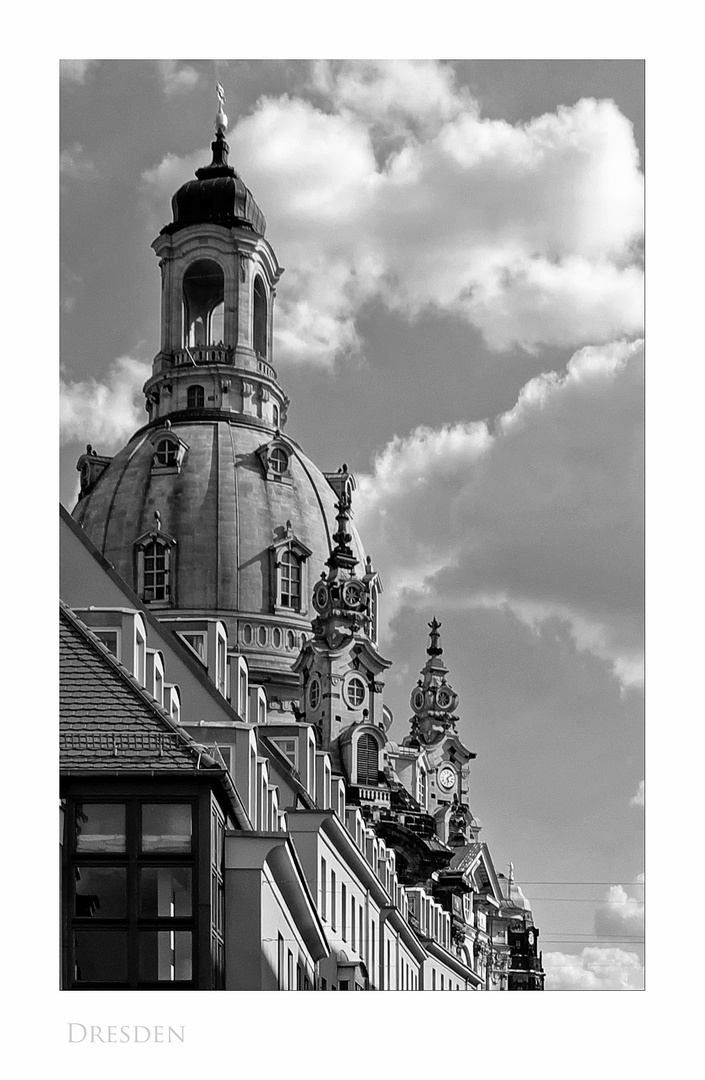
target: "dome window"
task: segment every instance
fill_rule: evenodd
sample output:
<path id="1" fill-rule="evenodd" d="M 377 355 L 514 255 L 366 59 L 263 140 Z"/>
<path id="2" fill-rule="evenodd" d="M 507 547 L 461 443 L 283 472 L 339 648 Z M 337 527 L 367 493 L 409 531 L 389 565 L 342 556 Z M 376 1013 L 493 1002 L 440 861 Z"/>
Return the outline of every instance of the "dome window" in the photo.
<path id="1" fill-rule="evenodd" d="M 166 439 L 161 439 L 157 445 L 155 457 L 157 464 L 167 467 L 177 465 L 178 447 L 172 440 Z"/>
<path id="2" fill-rule="evenodd" d="M 155 513 L 156 525 L 135 542 L 135 564 L 136 590 L 146 604 L 158 606 L 171 606 L 175 599 L 174 595 L 176 542 L 173 538 L 162 532 L 159 512 Z"/>
<path id="3" fill-rule="evenodd" d="M 190 409 L 196 409 L 204 407 L 205 398 L 203 385 L 193 385 L 188 388 L 187 395 L 187 407 Z"/>
<path id="4" fill-rule="evenodd" d="M 264 444 L 257 449 L 256 453 L 261 463 L 264 475 L 267 480 L 287 484 L 293 484 L 293 477 L 291 467 L 292 450 L 284 440 L 277 436 L 271 442 Z"/>
<path id="5" fill-rule="evenodd" d="M 279 475 L 283 474 L 287 471 L 289 464 L 289 459 L 285 450 L 280 447 L 277 447 L 271 452 L 269 460 L 270 466 L 273 472 Z"/>
<path id="6" fill-rule="evenodd" d="M 253 347 L 258 356 L 267 358 L 267 299 L 264 285 L 261 277 L 257 276 L 254 283 L 253 296 Z"/>
<path id="7" fill-rule="evenodd" d="M 307 595 L 308 584 L 306 563 L 312 551 L 297 539 L 293 532 L 291 522 L 287 521 L 286 527 L 277 530 L 278 536 L 270 550 L 271 560 L 273 611 L 281 614 L 291 612 L 304 613 L 306 609 L 305 599 Z"/>
<path id="8" fill-rule="evenodd" d="M 152 434 L 152 442 L 154 449 L 152 463 L 152 472 L 173 474 L 180 472 L 181 466 L 188 448 L 187 444 L 171 431 L 170 426 L 167 420 L 166 426 L 159 429 Z"/>
<path id="9" fill-rule="evenodd" d="M 215 261 L 202 259 L 191 264 L 184 275 L 183 284 L 184 345 L 190 347 L 209 346 L 223 343 L 224 327 L 224 276 L 222 268 Z"/>

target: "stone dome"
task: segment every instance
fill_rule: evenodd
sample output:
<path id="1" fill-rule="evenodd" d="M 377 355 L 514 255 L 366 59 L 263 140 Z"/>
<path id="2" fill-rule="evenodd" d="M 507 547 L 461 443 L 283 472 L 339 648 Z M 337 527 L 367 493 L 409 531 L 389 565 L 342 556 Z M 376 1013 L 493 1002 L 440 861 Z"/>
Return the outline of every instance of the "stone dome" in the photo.
<path id="1" fill-rule="evenodd" d="M 214 412 L 213 416 L 176 417 L 170 422 L 154 421 L 136 432 L 124 448 L 112 459 L 74 509 L 73 515 L 99 550 L 125 580 L 138 590 L 135 542 L 155 527 L 157 512 L 161 533 L 175 543 L 174 585 L 168 611 L 158 610 L 159 617 L 216 615 L 226 622 L 230 643 L 247 656 L 253 675 L 288 673 L 312 620 L 311 592 L 331 553 L 336 511 L 336 495 L 328 480 L 292 439 L 263 425 L 245 424 L 241 418 Z M 272 550 L 287 534 L 312 553 L 305 558 L 301 586 L 301 611 L 278 608 L 272 569 Z M 165 435 L 178 440 L 183 456 L 177 469 L 155 469 L 156 446 Z M 266 447 L 277 446 L 290 458 L 286 477 L 267 475 Z M 365 557 L 359 537 L 352 527 L 354 553 L 359 560 L 358 574 L 365 573 Z"/>

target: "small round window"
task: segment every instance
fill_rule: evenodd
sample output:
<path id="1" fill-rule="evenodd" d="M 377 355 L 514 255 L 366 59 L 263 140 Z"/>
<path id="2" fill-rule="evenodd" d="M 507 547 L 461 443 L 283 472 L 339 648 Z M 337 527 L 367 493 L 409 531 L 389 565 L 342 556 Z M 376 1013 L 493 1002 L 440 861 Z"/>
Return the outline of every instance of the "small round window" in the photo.
<path id="1" fill-rule="evenodd" d="M 271 452 L 269 460 L 271 469 L 274 473 L 281 475 L 286 472 L 289 462 L 288 454 L 282 449 L 278 447 Z"/>
<path id="2" fill-rule="evenodd" d="M 319 707 L 321 699 L 321 685 L 318 678 L 314 678 L 309 687 L 309 703 L 311 708 L 315 710 Z"/>
<path id="3" fill-rule="evenodd" d="M 158 464 L 164 466 L 175 466 L 177 462 L 177 447 L 171 440 L 163 439 L 157 444 L 156 457 Z"/>
<path id="4" fill-rule="evenodd" d="M 347 696 L 349 704 L 354 708 L 359 708 L 363 703 L 365 699 L 365 687 L 363 681 L 360 677 L 355 676 L 348 681 L 347 688 Z"/>

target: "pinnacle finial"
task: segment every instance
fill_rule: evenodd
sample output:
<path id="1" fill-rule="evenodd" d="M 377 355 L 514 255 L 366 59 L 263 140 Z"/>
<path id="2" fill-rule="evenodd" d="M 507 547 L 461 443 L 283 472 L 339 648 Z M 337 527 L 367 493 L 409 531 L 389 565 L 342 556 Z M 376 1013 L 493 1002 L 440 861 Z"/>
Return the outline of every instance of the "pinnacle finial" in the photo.
<path id="1" fill-rule="evenodd" d="M 351 569 L 358 563 L 350 545 L 352 535 L 349 530 L 351 505 L 351 493 L 343 489 L 336 504 L 337 512 L 336 518 L 338 527 L 332 538 L 335 543 L 330 557 L 327 561 L 327 565 L 332 569 L 336 567 Z"/>
<path id="2" fill-rule="evenodd" d="M 218 101 L 218 110 L 215 123 L 216 136 L 221 131 L 224 135 L 227 128 L 228 120 L 227 116 L 224 111 L 224 105 L 226 100 L 224 88 L 220 82 L 216 82 L 216 93 Z"/>
<path id="3" fill-rule="evenodd" d="M 441 623 L 434 617 L 428 625 L 430 630 L 430 639 L 427 651 L 429 656 L 441 656 L 443 651 L 440 638 L 440 632 Z"/>

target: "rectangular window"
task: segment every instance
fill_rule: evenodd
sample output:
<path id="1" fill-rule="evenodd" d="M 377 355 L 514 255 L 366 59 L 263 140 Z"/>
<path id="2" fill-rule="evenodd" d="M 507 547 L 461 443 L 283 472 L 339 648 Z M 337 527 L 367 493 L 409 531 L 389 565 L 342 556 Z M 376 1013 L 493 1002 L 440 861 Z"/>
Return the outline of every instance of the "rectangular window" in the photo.
<path id="1" fill-rule="evenodd" d="M 326 860 L 322 858 L 321 863 L 320 899 L 320 906 L 321 916 L 323 919 L 327 919 L 327 869 Z"/>
<path id="2" fill-rule="evenodd" d="M 362 956 L 364 949 L 364 913 L 362 905 L 360 905 L 359 912 L 359 951 Z"/>
<path id="3" fill-rule="evenodd" d="M 443 991 L 444 989 L 444 975 L 445 974 L 441 973 L 440 978 L 440 990 Z"/>
<path id="4" fill-rule="evenodd" d="M 145 639 L 138 629 L 135 633 L 136 663 L 135 677 L 140 685 L 144 686 L 145 678 L 146 646 Z"/>
<path id="5" fill-rule="evenodd" d="M 336 928 L 336 875 L 334 871 L 331 871 L 331 927 L 335 932 Z"/>
<path id="6" fill-rule="evenodd" d="M 97 629 L 92 629 L 95 634 L 118 659 L 120 658 L 119 645 L 119 630 Z"/>
<path id="7" fill-rule="evenodd" d="M 391 985 L 391 947 L 390 942 L 391 941 L 387 940 L 386 947 L 386 988 L 389 989 Z"/>
<path id="8" fill-rule="evenodd" d="M 303 972 L 300 964 L 298 964 L 296 971 L 296 987 L 297 991 L 303 990 Z"/>
<path id="9" fill-rule="evenodd" d="M 353 949 L 356 949 L 356 904 L 354 895 L 351 895 L 351 918 L 350 922 L 351 928 L 351 944 Z"/>
<path id="10" fill-rule="evenodd" d="M 294 990 L 294 962 L 292 953 L 289 949 L 287 959 L 287 990 L 292 991 Z"/>
<path id="11" fill-rule="evenodd" d="M 217 638 L 217 683 L 218 689 L 225 697 L 226 691 L 226 643 L 224 638 L 219 634 Z"/>
<path id="12" fill-rule="evenodd" d="M 192 977 L 192 932 L 183 930 L 150 930 L 139 932 L 139 976 L 141 982 L 161 982 L 190 981 Z"/>
<path id="13" fill-rule="evenodd" d="M 141 846 L 143 852 L 187 852 L 191 851 L 192 835 L 191 807 L 189 804 L 145 803 L 142 808 L 142 829 Z"/>
<path id="14" fill-rule="evenodd" d="M 372 977 L 376 982 L 375 966 L 376 968 L 376 930 L 374 921 L 372 919 L 371 924 L 371 959 Z"/>
<path id="15" fill-rule="evenodd" d="M 349 986 L 349 980 L 339 980 L 339 984 L 338 987 L 339 991 L 349 991 L 350 987 Z"/>
<path id="16" fill-rule="evenodd" d="M 272 740 L 289 762 L 293 768 L 297 768 L 297 739 L 276 739 Z"/>
<path id="17" fill-rule="evenodd" d="M 347 892 L 346 887 L 343 883 L 341 890 L 341 931 L 343 940 L 347 940 Z"/>
<path id="18" fill-rule="evenodd" d="M 141 867 L 140 872 L 140 916 L 147 918 L 189 918 L 192 914 L 192 869 L 187 867 Z"/>
<path id="19" fill-rule="evenodd" d="M 68 805 L 72 830 L 67 847 L 70 925 L 68 929 L 68 986 L 118 987 L 133 988 L 170 983 L 193 987 L 195 936 L 194 858 L 192 848 L 192 804 L 143 802 L 137 796 L 120 803 L 78 801 Z"/>
<path id="20" fill-rule="evenodd" d="M 435 991 L 436 989 L 436 968 L 432 969 L 432 990 Z"/>
<path id="21" fill-rule="evenodd" d="M 73 941 L 74 979 L 75 983 L 126 983 L 128 979 L 127 957 L 128 945 L 128 930 L 82 930 L 74 932 Z"/>
<path id="22" fill-rule="evenodd" d="M 89 853 L 122 852 L 126 851 L 126 811 L 125 804 L 109 803 L 77 803 L 75 809 L 75 851 Z"/>
<path id="23" fill-rule="evenodd" d="M 169 598 L 170 592 L 170 549 L 163 542 L 151 541 L 143 548 L 143 598 L 146 602 L 155 601 L 162 601 Z"/>
<path id="24" fill-rule="evenodd" d="M 127 919 L 127 867 L 75 866 L 75 892 L 74 915 L 79 918 L 112 919 Z"/>
<path id="25" fill-rule="evenodd" d="M 285 952 L 283 936 L 278 932 L 278 945 L 277 968 L 277 974 L 278 990 L 282 991 L 285 989 L 284 982 L 285 975 L 284 970 Z"/>

